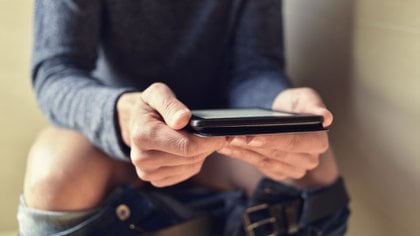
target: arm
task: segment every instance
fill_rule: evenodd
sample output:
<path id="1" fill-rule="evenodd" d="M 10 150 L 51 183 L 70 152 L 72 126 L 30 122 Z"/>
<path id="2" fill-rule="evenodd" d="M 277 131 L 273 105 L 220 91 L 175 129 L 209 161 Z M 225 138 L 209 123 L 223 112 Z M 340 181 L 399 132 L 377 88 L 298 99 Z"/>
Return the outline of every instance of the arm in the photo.
<path id="1" fill-rule="evenodd" d="M 287 88 L 290 84 L 284 73 L 285 66 L 284 55 L 282 21 L 282 10 L 281 1 L 277 0 L 265 0 L 263 1 L 251 0 L 242 1 L 241 12 L 238 18 L 236 28 L 236 33 L 233 40 L 231 73 L 232 79 L 228 94 L 230 105 L 234 107 L 250 107 L 254 106 L 267 108 L 271 108 L 273 100 L 279 92 Z"/>
<path id="2" fill-rule="evenodd" d="M 44 0 L 37 0 L 36 5 L 35 34 L 35 46 L 32 72 L 33 78 L 33 85 L 37 95 L 38 101 L 51 122 L 59 126 L 79 130 L 97 146 L 111 156 L 127 160 L 128 153 L 140 179 L 147 181 L 156 186 L 166 186 L 175 184 L 189 178 L 199 172 L 204 161 L 211 153 L 223 147 L 227 141 L 223 138 L 201 138 L 180 130 L 186 126 L 191 114 L 188 108 L 176 99 L 172 91 L 164 84 L 153 84 L 142 92 L 127 92 L 132 89 L 121 89 L 104 86 L 96 78 L 92 77 L 91 73 L 95 66 L 100 31 L 101 13 L 101 0 L 62 0 L 58 1 Z M 131 151 L 122 150 L 129 145 Z"/>
<path id="3" fill-rule="evenodd" d="M 116 121 L 115 105 L 119 96 L 128 89 L 111 88 L 103 85 L 96 78 L 92 77 L 91 73 L 95 67 L 97 56 L 97 50 L 101 24 L 101 0 L 62 0 L 58 1 L 38 0 L 35 3 L 35 34 L 33 55 L 32 76 L 33 87 L 35 91 L 39 105 L 50 121 L 55 125 L 80 131 L 96 146 L 111 156 L 123 159 L 126 155 L 123 151 L 123 146 L 119 138 L 118 128 Z"/>
<path id="4" fill-rule="evenodd" d="M 233 79 L 229 97 L 232 106 L 249 107 L 256 106 L 294 112 L 303 112 L 323 115 L 325 119 L 324 126 L 329 126 L 332 122 L 332 115 L 325 107 L 322 100 L 314 90 L 305 88 L 288 89 L 290 84 L 284 73 L 284 56 L 281 5 L 281 1 L 275 0 L 258 1 L 254 0 L 244 1 L 242 14 L 238 23 L 237 33 L 234 42 L 232 74 Z M 338 174 L 332 151 L 328 149 L 329 144 L 327 132 L 312 132 L 305 133 L 269 135 L 248 137 L 236 137 L 223 149 L 218 151 L 228 156 L 240 159 L 253 165 L 267 176 L 280 181 L 285 181 L 300 186 L 323 184 L 330 183 L 335 180 Z"/>

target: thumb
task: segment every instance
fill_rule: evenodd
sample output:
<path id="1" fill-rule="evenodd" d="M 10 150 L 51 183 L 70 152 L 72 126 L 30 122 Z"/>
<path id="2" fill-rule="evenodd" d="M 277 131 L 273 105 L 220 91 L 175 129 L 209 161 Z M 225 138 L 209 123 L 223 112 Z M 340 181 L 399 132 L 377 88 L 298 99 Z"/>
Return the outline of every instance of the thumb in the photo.
<path id="1" fill-rule="evenodd" d="M 333 121 L 333 114 L 327 109 L 320 96 L 316 91 L 310 88 L 295 88 L 291 89 L 288 89 L 279 94 L 276 98 L 273 104 L 273 109 L 276 110 L 292 112 L 299 113 L 307 113 L 311 114 L 320 115 L 324 117 L 323 127 L 327 127 L 331 125 Z"/>
<path id="2" fill-rule="evenodd" d="M 323 116 L 324 119 L 323 124 L 324 127 L 327 127 L 331 125 L 333 121 L 333 115 L 328 109 L 323 106 L 309 106 L 306 112 L 304 113 L 316 114 L 314 115 L 319 115 Z"/>
<path id="3" fill-rule="evenodd" d="M 147 103 L 151 107 L 157 111 L 162 117 L 165 123 L 170 127 L 177 130 L 184 128 L 188 123 L 192 115 L 190 110 L 181 102 L 177 99 L 175 95 L 170 88 L 166 85 L 162 83 L 155 83 L 150 86 L 142 93 L 142 97 L 143 101 Z"/>

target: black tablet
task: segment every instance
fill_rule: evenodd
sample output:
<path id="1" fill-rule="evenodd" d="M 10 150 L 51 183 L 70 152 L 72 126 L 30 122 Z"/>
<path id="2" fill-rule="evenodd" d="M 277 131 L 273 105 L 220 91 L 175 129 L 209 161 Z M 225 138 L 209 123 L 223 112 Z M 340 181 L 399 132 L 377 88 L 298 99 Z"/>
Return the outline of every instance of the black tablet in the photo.
<path id="1" fill-rule="evenodd" d="M 300 114 L 276 111 L 269 110 L 258 108 L 247 108 L 245 109 L 223 109 L 193 110 L 192 113 L 192 117 L 187 128 L 191 132 L 203 136 L 221 136 L 244 135 L 270 134 L 274 133 L 303 132 L 328 130 L 322 126 L 323 121 L 323 117 L 318 115 L 306 114 Z"/>

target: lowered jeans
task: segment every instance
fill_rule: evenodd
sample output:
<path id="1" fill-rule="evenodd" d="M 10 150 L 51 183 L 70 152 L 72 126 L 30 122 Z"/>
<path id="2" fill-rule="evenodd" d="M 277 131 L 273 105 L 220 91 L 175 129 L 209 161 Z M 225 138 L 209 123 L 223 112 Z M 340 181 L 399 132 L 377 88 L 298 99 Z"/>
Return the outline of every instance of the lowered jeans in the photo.
<path id="1" fill-rule="evenodd" d="M 261 180 L 253 196 L 247 199 L 242 191 L 216 191 L 198 186 L 192 186 L 188 184 L 181 184 L 171 187 L 159 189 L 150 187 L 138 189 L 131 186 L 121 186 L 115 189 L 105 202 L 99 207 L 88 211 L 72 212 L 64 212 L 37 210 L 27 207 L 22 196 L 18 211 L 19 235 L 171 235 L 300 235 L 345 235 L 349 215 L 348 204 L 348 198 L 341 178 L 331 185 L 316 188 L 302 189 L 289 186 L 267 179 Z"/>

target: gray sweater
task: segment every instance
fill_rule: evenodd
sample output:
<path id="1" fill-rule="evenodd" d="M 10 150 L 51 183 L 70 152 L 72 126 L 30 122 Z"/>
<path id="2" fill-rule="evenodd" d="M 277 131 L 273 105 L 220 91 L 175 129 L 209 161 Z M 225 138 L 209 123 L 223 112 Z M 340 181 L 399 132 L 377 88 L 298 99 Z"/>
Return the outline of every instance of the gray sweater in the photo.
<path id="1" fill-rule="evenodd" d="M 142 91 L 152 83 L 158 81 L 168 84 L 180 100 L 191 108 L 244 107 L 256 106 L 270 108 L 274 97 L 289 84 L 283 73 L 284 69 L 281 0 L 36 0 L 35 5 L 35 36 L 33 53 L 32 76 L 33 87 L 42 110 L 53 125 L 79 130 L 96 146 L 113 157 L 127 160 L 128 148 L 122 143 L 116 118 L 115 104 L 121 94 L 128 91 Z"/>

